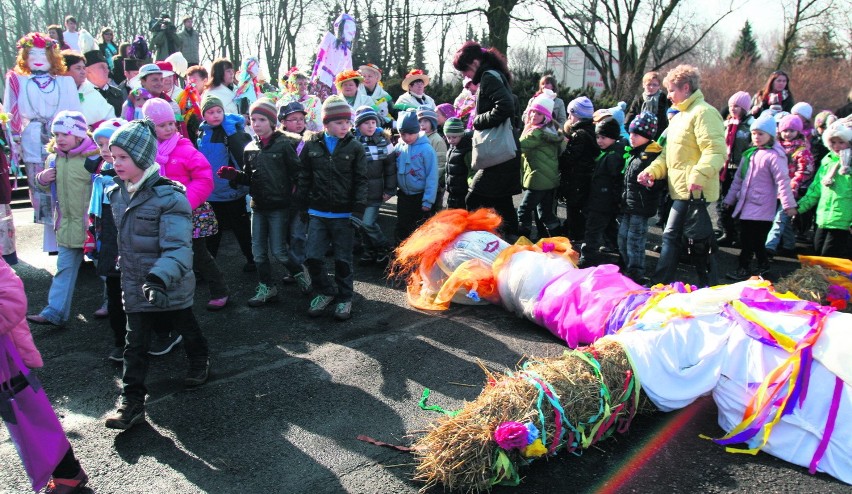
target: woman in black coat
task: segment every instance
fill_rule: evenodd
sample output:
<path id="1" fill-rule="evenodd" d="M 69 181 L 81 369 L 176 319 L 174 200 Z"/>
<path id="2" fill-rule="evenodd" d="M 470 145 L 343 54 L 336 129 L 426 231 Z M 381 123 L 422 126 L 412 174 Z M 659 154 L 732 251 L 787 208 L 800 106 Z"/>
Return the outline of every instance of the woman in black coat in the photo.
<path id="1" fill-rule="evenodd" d="M 519 121 L 520 109 L 516 98 L 511 91 L 511 75 L 504 56 L 494 48 L 485 49 L 475 42 L 469 40 L 456 52 L 453 62 L 454 67 L 466 77 L 470 77 L 473 83 L 478 84 L 476 115 L 473 126 L 475 130 L 483 130 L 499 126 L 509 118 L 514 123 Z M 504 162 L 476 172 L 466 199 L 466 208 L 471 211 L 483 207 L 494 208 L 503 219 L 503 234 L 512 240 L 517 236 L 518 226 L 517 214 L 513 201 L 513 196 L 521 192 L 520 146 L 517 139 L 517 135 L 521 129 L 515 127 L 516 132 L 514 138 L 517 150 L 515 156 Z"/>
<path id="2" fill-rule="evenodd" d="M 657 117 L 658 127 L 653 140 L 657 140 L 668 125 L 667 111 L 671 105 L 666 93 L 662 88 L 662 79 L 657 71 L 652 71 L 645 74 L 642 79 L 643 92 L 635 97 L 630 106 L 626 115 L 624 124 L 625 128 L 629 128 L 631 121 L 638 115 L 644 111 L 649 111 Z"/>

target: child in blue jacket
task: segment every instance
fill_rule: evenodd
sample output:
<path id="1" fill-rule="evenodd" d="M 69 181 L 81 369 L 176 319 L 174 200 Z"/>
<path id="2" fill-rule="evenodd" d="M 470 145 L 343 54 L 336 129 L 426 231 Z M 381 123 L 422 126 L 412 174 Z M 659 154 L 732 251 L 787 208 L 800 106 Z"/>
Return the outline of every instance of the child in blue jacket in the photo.
<path id="1" fill-rule="evenodd" d="M 406 239 L 429 215 L 435 202 L 438 188 L 438 166 L 436 154 L 427 136 L 421 133 L 417 114 L 411 110 L 400 114 L 398 125 L 401 139 L 396 148 L 397 156 L 397 222 L 395 230 L 395 236 L 398 243 Z"/>

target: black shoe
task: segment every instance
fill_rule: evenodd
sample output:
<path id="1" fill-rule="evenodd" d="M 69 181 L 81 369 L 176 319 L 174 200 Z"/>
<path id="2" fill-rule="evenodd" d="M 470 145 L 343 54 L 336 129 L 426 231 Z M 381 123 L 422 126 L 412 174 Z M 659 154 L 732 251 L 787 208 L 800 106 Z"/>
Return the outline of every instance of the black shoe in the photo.
<path id="1" fill-rule="evenodd" d="M 123 360 L 124 347 L 116 347 L 109 353 L 108 359 L 112 361 L 121 363 Z"/>
<path id="2" fill-rule="evenodd" d="M 795 249 L 791 249 L 781 248 L 777 251 L 776 255 L 780 257 L 792 258 L 796 258 L 797 254 Z"/>
<path id="3" fill-rule="evenodd" d="M 125 430 L 140 422 L 144 421 L 145 417 L 144 404 L 140 403 L 133 403 L 123 402 L 115 413 L 106 419 L 105 425 L 107 428 Z"/>
<path id="4" fill-rule="evenodd" d="M 735 281 L 742 281 L 750 278 L 751 276 L 750 272 L 746 269 L 741 267 L 736 270 L 737 271 L 730 272 L 726 274 L 726 278 Z"/>
<path id="5" fill-rule="evenodd" d="M 385 266 L 389 263 L 390 259 L 390 251 L 387 249 L 378 250 L 375 257 L 375 263 L 380 266 Z"/>
<path id="6" fill-rule="evenodd" d="M 773 260 L 774 259 L 776 255 L 776 251 L 772 249 L 765 249 L 767 257 L 769 260 Z"/>
<path id="7" fill-rule="evenodd" d="M 365 250 L 362 254 L 358 260 L 357 264 L 360 266 L 368 266 L 373 265 L 376 261 L 377 253 L 371 250 Z"/>
<path id="8" fill-rule="evenodd" d="M 243 269 L 242 269 L 244 273 L 250 273 L 255 272 L 257 271 L 257 267 L 255 263 L 253 262 L 247 262 L 243 267 Z"/>
<path id="9" fill-rule="evenodd" d="M 191 365 L 187 375 L 184 380 L 184 385 L 188 387 L 197 387 L 206 383 L 209 377 L 210 362 L 208 358 L 204 361 Z"/>
<path id="10" fill-rule="evenodd" d="M 161 337 L 155 336 L 150 346 L 148 353 L 154 356 L 160 356 L 168 353 L 173 350 L 176 345 L 180 343 L 183 339 L 182 335 L 175 333 L 170 333 L 167 337 Z"/>
<path id="11" fill-rule="evenodd" d="M 652 246 L 651 249 L 653 252 L 660 253 L 662 249 L 662 246 L 658 244 L 656 244 Z"/>
<path id="12" fill-rule="evenodd" d="M 770 264 L 766 264 L 757 266 L 757 275 L 758 275 L 765 278 L 768 273 L 769 273 L 771 268 Z"/>

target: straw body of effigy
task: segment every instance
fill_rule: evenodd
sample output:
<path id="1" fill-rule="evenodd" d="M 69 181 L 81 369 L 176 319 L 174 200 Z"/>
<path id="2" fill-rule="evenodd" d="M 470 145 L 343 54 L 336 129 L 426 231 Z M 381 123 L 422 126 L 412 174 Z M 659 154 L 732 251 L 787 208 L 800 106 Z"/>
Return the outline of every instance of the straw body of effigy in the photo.
<path id="1" fill-rule="evenodd" d="M 418 462 L 414 478 L 425 483 L 424 490 L 436 485 L 452 490 L 467 492 L 482 492 L 499 483 L 516 485 L 519 480 L 517 469 L 538 457 L 585 448 L 609 436 L 616 430 L 624 432 L 635 414 L 653 412 L 655 407 L 644 396 L 624 348 L 614 341 L 601 340 L 597 345 L 567 352 L 560 357 L 530 360 L 517 371 L 498 376 L 487 371 L 487 385 L 477 399 L 466 404 L 457 415 L 440 419 L 426 435 L 418 440 L 415 446 Z M 502 449 L 495 439 L 495 431 L 504 423 L 531 423 L 539 432 L 538 440 L 522 448 Z"/>

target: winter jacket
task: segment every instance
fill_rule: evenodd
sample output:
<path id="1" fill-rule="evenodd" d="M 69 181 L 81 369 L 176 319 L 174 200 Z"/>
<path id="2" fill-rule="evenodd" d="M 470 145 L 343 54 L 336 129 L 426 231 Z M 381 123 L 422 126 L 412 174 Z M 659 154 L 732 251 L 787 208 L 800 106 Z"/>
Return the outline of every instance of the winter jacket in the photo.
<path id="1" fill-rule="evenodd" d="M 595 160 L 600 153 L 600 149 L 597 144 L 595 134 L 595 128 L 591 119 L 583 119 L 571 127 L 568 136 L 568 140 L 565 151 L 559 157 L 560 184 L 561 195 L 565 197 L 569 206 L 582 207 L 587 197 L 590 180 L 595 168 Z"/>
<path id="2" fill-rule="evenodd" d="M 392 196 L 396 194 L 397 185 L 396 166 L 396 159 L 393 148 L 390 143 L 389 134 L 378 130 L 371 136 L 364 136 L 357 132 L 356 137 L 364 148 L 367 161 L 367 175 L 368 181 L 367 200 L 369 205 L 377 205 L 384 202 L 383 195 Z"/>
<path id="3" fill-rule="evenodd" d="M 782 209 L 795 208 L 797 203 L 793 197 L 787 170 L 786 156 L 782 148 L 776 143 L 772 149 L 760 148 L 753 152 L 749 150 L 744 153 L 743 159 L 723 203 L 732 206 L 736 204 L 731 216 L 744 220 L 772 221 L 776 215 L 777 207 L 777 198 L 781 200 Z"/>
<path id="4" fill-rule="evenodd" d="M 458 144 L 449 148 L 448 152 L 446 176 L 447 204 L 447 208 L 459 208 L 464 209 L 466 206 L 465 202 L 468 191 L 468 180 L 471 175 L 472 143 L 472 131 L 467 131 L 462 137 Z"/>
<path id="5" fill-rule="evenodd" d="M 447 144 L 443 137 L 437 132 L 431 132 L 427 137 L 435 152 L 438 166 L 439 187 L 441 188 L 445 187 L 445 178 L 447 162 Z"/>
<path id="6" fill-rule="evenodd" d="M 238 185 L 249 186 L 251 197 L 251 207 L 258 210 L 286 209 L 291 206 L 292 194 L 299 168 L 299 159 L 290 141 L 279 131 L 275 131 L 267 144 L 263 147 L 259 140 L 253 140 L 246 146 L 244 156 L 245 166 L 234 181 Z"/>
<path id="7" fill-rule="evenodd" d="M 436 199 L 438 187 L 438 174 L 437 161 L 434 150 L 424 134 L 420 133 L 418 138 L 412 145 L 408 145 L 401 141 L 397 145 L 396 149 L 397 157 L 396 163 L 397 171 L 397 184 L 400 191 L 408 196 L 423 192 L 422 207 L 431 208 Z"/>
<path id="8" fill-rule="evenodd" d="M 648 217 L 656 215 L 659 203 L 659 198 L 665 187 L 664 181 L 656 181 L 653 186 L 648 187 L 638 183 L 638 175 L 658 156 L 663 148 L 657 143 L 652 141 L 647 144 L 631 150 L 628 164 L 623 177 L 623 189 L 621 205 L 621 213 L 625 214 Z"/>
<path id="9" fill-rule="evenodd" d="M 349 102 L 349 98 L 344 97 L 344 98 L 350 106 L 354 115 L 356 109 L 362 106 L 373 106 L 373 100 L 368 96 L 364 93 L 359 90 L 353 98 L 351 103 Z"/>
<path id="10" fill-rule="evenodd" d="M 378 83 L 371 94 L 369 94 L 364 84 L 359 84 L 358 88 L 358 92 L 364 94 L 372 99 L 373 102 L 371 106 L 375 106 L 378 110 L 379 115 L 382 117 L 383 121 L 381 125 L 391 120 L 389 113 L 389 106 L 392 101 L 391 95 Z"/>
<path id="11" fill-rule="evenodd" d="M 832 185 L 823 185 L 822 180 L 839 163 L 840 159 L 836 153 L 830 152 L 823 160 L 815 178 L 807 193 L 799 202 L 799 212 L 804 212 L 816 206 L 816 223 L 819 228 L 828 229 L 840 229 L 845 230 L 852 226 L 852 175 L 844 175 L 837 172 L 834 176 Z"/>
<path id="12" fill-rule="evenodd" d="M 195 277 L 193 272 L 192 229 L 191 208 L 181 184 L 158 175 L 154 164 L 152 173 L 147 171 L 136 193 L 131 198 L 122 179 L 116 178 L 116 184 L 107 191 L 119 235 L 119 261 L 124 308 L 126 313 L 171 311 L 192 307 L 195 287 Z M 165 283 L 169 305 L 165 310 L 152 305 L 143 294 L 142 286 L 150 273 Z"/>
<path id="13" fill-rule="evenodd" d="M 621 203 L 623 183 L 622 171 L 625 165 L 625 147 L 622 141 L 616 141 L 609 148 L 602 150 L 591 178 L 588 201 L 586 207 L 587 211 L 594 211 L 609 214 L 617 214 Z"/>
<path id="14" fill-rule="evenodd" d="M 717 110 L 705 102 L 701 91 L 697 90 L 682 102 L 674 106 L 680 113 L 671 121 L 667 131 L 667 140 L 662 152 L 646 170 L 657 180 L 668 178 L 669 194 L 673 200 L 687 200 L 689 196 L 688 188 L 692 183 L 701 186 L 705 197 L 708 202 L 718 201 L 720 189 L 719 174 L 725 162 L 727 153 L 725 143 L 724 127 L 721 116 Z"/>
<path id="15" fill-rule="evenodd" d="M 422 102 L 413 96 L 410 92 L 406 91 L 398 97 L 393 108 L 399 111 L 412 110 L 416 110 L 421 106 L 427 106 L 433 110 L 436 106 L 434 100 L 428 95 L 424 94 L 422 98 Z"/>
<path id="16" fill-rule="evenodd" d="M 367 205 L 367 169 L 366 158 L 363 146 L 349 133 L 338 141 L 331 153 L 325 141 L 325 132 L 321 133 L 306 134 L 304 147 L 300 156 L 301 166 L 298 173 L 297 202 L 300 210 L 312 209 L 318 211 L 334 213 L 353 213 L 362 214 Z"/>
<path id="17" fill-rule="evenodd" d="M 181 137 L 164 164 L 159 162 L 161 175 L 182 184 L 186 189 L 186 195 L 192 209 L 199 207 L 207 200 L 214 188 L 211 166 L 203 154 L 196 149 L 188 139 Z"/>
<path id="18" fill-rule="evenodd" d="M 659 93 L 656 116 L 657 118 L 657 130 L 654 136 L 654 140 L 658 139 L 668 126 L 669 121 L 667 117 L 667 111 L 671 105 L 666 92 L 661 89 Z M 624 122 L 624 127 L 628 128 L 633 119 L 641 113 L 645 100 L 644 95 L 640 93 L 632 101 L 627 111 Z"/>
<path id="19" fill-rule="evenodd" d="M 199 34 L 197 30 L 193 29 L 189 31 L 183 28 L 178 33 L 178 37 L 180 41 L 180 50 L 186 59 L 190 64 L 195 63 L 197 64 L 200 60 L 199 53 Z"/>
<path id="20" fill-rule="evenodd" d="M 516 119 L 520 112 L 517 103 L 517 97 L 512 94 L 507 78 L 493 67 L 485 64 L 479 67 L 473 78 L 473 82 L 479 85 L 474 129 L 480 131 L 498 126 L 508 119 Z M 472 191 L 479 195 L 489 197 L 503 197 L 519 194 L 521 190 L 520 146 L 516 137 L 515 141 L 518 151 L 515 156 L 506 161 L 483 170 L 478 170 L 474 176 L 470 187 Z"/>
<path id="21" fill-rule="evenodd" d="M 206 123 L 202 123 L 200 127 L 201 135 L 198 140 L 198 149 L 206 158 L 210 164 L 214 183 L 213 192 L 208 196 L 208 201 L 219 202 L 232 201 L 245 196 L 248 192 L 248 187 L 232 187 L 229 180 L 218 177 L 217 172 L 222 166 L 231 166 L 240 170 L 244 169 L 243 153 L 246 147 L 253 138 L 244 130 L 246 120 L 240 115 L 226 114 L 221 125 L 213 127 Z"/>
<path id="22" fill-rule="evenodd" d="M 7 335 L 11 338 L 25 365 L 31 368 L 38 368 L 43 366 L 42 358 L 35 345 L 26 320 L 27 304 L 27 298 L 22 281 L 10 266 L 0 256 L 0 338 Z"/>
<path id="23" fill-rule="evenodd" d="M 87 80 L 78 88 L 81 110 L 90 128 L 95 128 L 99 123 L 117 116 L 115 107 L 109 102 L 105 98 L 92 82 Z"/>
<path id="24" fill-rule="evenodd" d="M 521 136 L 520 141 L 520 146 L 522 153 L 522 162 L 523 172 L 522 184 L 525 189 L 538 190 L 549 190 L 556 189 L 559 185 L 558 158 L 564 148 L 564 138 L 562 134 L 549 129 L 536 129 Z"/>
<path id="25" fill-rule="evenodd" d="M 86 167 L 87 158 L 98 156 L 98 149 L 91 141 L 79 154 L 69 155 L 55 149 L 55 140 L 48 143 L 49 156 L 46 161 L 45 171 L 54 166 L 56 170 L 56 180 L 44 187 L 38 180 L 40 188 L 49 191 L 54 191 L 60 219 L 56 235 L 57 245 L 68 248 L 82 248 L 86 239 L 86 232 L 89 226 L 88 211 L 92 188 L 92 178 Z"/>
<path id="26" fill-rule="evenodd" d="M 814 173 L 814 158 L 805 139 L 802 138 L 789 141 L 780 141 L 780 144 L 786 154 L 788 162 L 788 171 L 790 182 L 794 197 L 801 197 L 813 179 Z"/>

